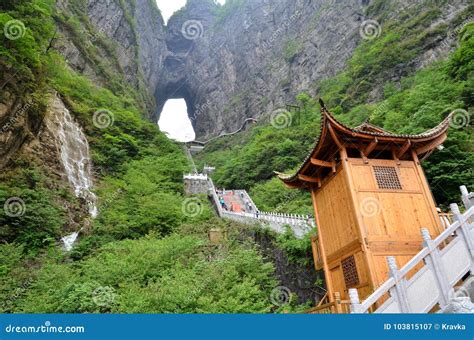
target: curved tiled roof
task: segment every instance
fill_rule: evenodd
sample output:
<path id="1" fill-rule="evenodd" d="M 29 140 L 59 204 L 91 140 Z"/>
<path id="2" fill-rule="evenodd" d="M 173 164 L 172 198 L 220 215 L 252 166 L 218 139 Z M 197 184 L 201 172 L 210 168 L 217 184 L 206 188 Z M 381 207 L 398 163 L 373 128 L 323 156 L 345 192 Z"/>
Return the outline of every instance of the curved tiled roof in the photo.
<path id="1" fill-rule="evenodd" d="M 300 166 L 294 174 L 286 174 L 275 172 L 278 177 L 285 182 L 292 182 L 298 179 L 298 175 L 308 163 L 312 157 L 320 152 L 324 140 L 328 133 L 328 124 L 341 134 L 349 138 L 358 138 L 362 140 L 372 140 L 377 139 L 392 142 L 403 143 L 409 140 L 414 144 L 421 144 L 429 142 L 442 135 L 448 128 L 453 114 L 448 115 L 438 126 L 419 134 L 395 134 L 387 131 L 381 128 L 366 122 L 354 128 L 351 128 L 335 119 L 335 118 L 327 109 L 320 99 L 321 109 L 320 132 L 313 147 Z"/>
<path id="2" fill-rule="evenodd" d="M 361 134 L 366 134 L 371 136 L 380 137 L 387 137 L 401 139 L 407 139 L 414 140 L 435 137 L 446 130 L 449 126 L 450 120 L 451 122 L 452 113 L 449 115 L 437 126 L 420 134 L 397 134 L 386 131 L 380 128 L 369 123 L 365 123 L 355 128 L 351 128 L 340 122 L 336 120 L 328 110 L 324 107 L 321 111 L 328 115 L 331 119 L 341 126 L 348 130 Z M 370 131 L 363 128 L 369 126 L 381 131 Z"/>

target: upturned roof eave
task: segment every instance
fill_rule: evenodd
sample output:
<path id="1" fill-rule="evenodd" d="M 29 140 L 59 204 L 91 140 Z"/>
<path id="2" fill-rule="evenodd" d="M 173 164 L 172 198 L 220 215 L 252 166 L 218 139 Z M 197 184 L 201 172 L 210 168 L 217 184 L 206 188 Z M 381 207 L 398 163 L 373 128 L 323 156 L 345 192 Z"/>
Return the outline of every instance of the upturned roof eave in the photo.
<path id="1" fill-rule="evenodd" d="M 399 135 L 388 132 L 375 126 L 373 127 L 380 130 L 380 132 L 364 131 L 358 131 L 357 128 L 351 128 L 336 120 L 328 110 L 322 105 L 321 114 L 320 133 L 313 148 L 311 150 L 296 172 L 292 174 L 275 173 L 283 183 L 293 186 L 305 186 L 301 183 L 295 183 L 297 182 L 301 182 L 297 175 L 301 174 L 311 163 L 311 159 L 312 157 L 316 158 L 321 151 L 326 137 L 328 133 L 328 123 L 337 131 L 350 138 L 358 138 L 368 140 L 374 140 L 376 137 L 379 141 L 398 142 L 403 143 L 409 140 L 415 144 L 433 140 L 437 138 L 447 131 L 452 114 L 448 115 L 442 122 L 435 127 L 420 134 L 414 135 Z"/>

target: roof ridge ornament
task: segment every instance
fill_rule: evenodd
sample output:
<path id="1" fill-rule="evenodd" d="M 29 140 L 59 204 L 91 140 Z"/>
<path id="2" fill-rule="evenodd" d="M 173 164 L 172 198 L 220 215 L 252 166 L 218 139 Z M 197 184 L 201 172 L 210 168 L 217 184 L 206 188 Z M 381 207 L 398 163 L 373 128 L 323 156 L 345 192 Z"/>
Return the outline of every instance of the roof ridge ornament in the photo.
<path id="1" fill-rule="evenodd" d="M 319 98 L 319 103 L 321 107 L 321 110 L 326 111 L 327 111 L 327 109 L 323 100 L 321 99 L 323 98 Z"/>

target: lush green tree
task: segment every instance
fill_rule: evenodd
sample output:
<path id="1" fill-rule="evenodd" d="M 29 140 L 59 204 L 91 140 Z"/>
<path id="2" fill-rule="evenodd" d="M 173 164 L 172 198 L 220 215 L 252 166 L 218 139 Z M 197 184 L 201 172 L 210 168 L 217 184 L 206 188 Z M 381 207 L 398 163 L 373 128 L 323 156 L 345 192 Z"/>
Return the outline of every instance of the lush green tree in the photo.
<path id="1" fill-rule="evenodd" d="M 20 299 L 16 311 L 41 312 L 111 312 L 140 313 L 180 313 L 266 312 L 270 311 L 271 303 L 269 299 L 271 289 L 277 284 L 272 278 L 273 266 L 264 263 L 261 257 L 250 243 L 240 243 L 228 242 L 218 246 L 210 245 L 208 239 L 195 236 L 184 236 L 178 234 L 159 239 L 152 236 L 136 240 L 128 240 L 111 243 L 103 247 L 93 256 L 73 264 L 48 263 L 39 271 L 37 277 L 25 296 Z"/>

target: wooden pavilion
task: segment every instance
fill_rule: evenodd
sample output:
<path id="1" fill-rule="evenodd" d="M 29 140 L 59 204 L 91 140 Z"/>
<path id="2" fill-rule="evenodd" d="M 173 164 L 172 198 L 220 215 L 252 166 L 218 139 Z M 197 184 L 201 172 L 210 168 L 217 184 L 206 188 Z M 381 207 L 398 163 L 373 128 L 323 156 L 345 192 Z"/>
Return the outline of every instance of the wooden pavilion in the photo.
<path id="1" fill-rule="evenodd" d="M 362 300 L 388 278 L 389 269 L 386 262 L 386 256 L 395 256 L 398 266 L 402 266 L 422 248 L 421 228 L 427 228 L 433 237 L 437 236 L 443 228 L 437 213 L 435 203 L 419 160 L 426 158 L 445 141 L 450 118 L 448 117 L 436 127 L 418 135 L 397 135 L 367 123 L 351 129 L 335 119 L 321 101 L 321 124 L 319 136 L 314 147 L 297 171 L 293 175 L 277 174 L 287 187 L 310 190 L 314 208 L 318 234 L 313 239 L 313 252 L 316 269 L 324 268 L 329 301 L 333 303 L 335 295 L 347 300 L 349 288 L 357 288 Z"/>

